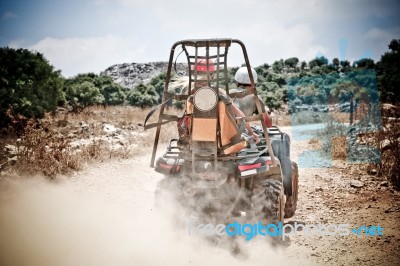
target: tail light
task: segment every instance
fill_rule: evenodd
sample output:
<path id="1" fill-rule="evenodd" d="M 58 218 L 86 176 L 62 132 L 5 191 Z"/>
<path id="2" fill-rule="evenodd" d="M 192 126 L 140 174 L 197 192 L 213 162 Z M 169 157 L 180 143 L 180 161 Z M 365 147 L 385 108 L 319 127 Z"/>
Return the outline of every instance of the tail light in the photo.
<path id="1" fill-rule="evenodd" d="M 247 160 L 244 160 L 240 161 L 238 167 L 237 165 L 238 173 L 241 176 L 247 176 L 260 173 L 269 170 L 269 165 L 272 165 L 271 157 L 264 156 L 266 157 L 260 157 L 251 161 Z"/>
<path id="2" fill-rule="evenodd" d="M 261 163 L 255 163 L 257 164 L 243 165 L 239 165 L 238 168 L 240 171 L 244 171 L 253 169 L 257 169 L 257 168 L 261 167 Z"/>

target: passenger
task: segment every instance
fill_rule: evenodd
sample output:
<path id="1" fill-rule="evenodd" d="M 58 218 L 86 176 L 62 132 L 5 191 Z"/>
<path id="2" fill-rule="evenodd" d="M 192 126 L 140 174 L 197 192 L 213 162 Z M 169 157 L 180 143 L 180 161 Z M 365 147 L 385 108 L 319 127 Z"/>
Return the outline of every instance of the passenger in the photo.
<path id="1" fill-rule="evenodd" d="M 235 81 L 238 87 L 229 91 L 230 94 L 235 93 L 245 92 L 247 90 L 251 88 L 251 83 L 247 67 L 241 67 L 236 71 L 235 76 Z M 258 110 L 252 94 L 245 96 L 241 98 L 235 97 L 233 102 L 246 116 L 250 116 L 254 114 L 258 114 Z M 267 128 L 270 128 L 272 125 L 272 119 L 270 115 L 270 111 L 268 107 L 264 103 L 260 96 L 259 96 L 262 112 L 263 110 L 263 118 Z M 255 85 L 257 82 L 257 73 L 252 67 L 251 69 Z"/>

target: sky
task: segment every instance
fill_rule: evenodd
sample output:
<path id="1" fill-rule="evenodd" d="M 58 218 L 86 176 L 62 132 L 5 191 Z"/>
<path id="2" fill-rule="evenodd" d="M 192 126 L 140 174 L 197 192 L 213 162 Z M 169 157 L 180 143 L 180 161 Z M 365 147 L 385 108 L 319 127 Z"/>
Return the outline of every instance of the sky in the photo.
<path id="1" fill-rule="evenodd" d="M 141 63 L 168 60 L 171 47 L 175 42 L 184 39 L 207 38 L 230 38 L 239 39 L 245 43 L 251 65 L 255 67 L 265 63 L 271 64 L 276 60 L 294 57 L 307 61 L 322 55 L 330 60 L 336 57 L 342 60 L 354 61 L 363 58 L 371 58 L 378 62 L 381 55 L 387 51 L 389 42 L 393 39 L 400 39 L 400 0 L 226 0 L 72 0 L 68 1 L 54 0 L 0 0 L 0 47 L 24 48 L 43 53 L 49 62 L 66 77 L 89 72 L 99 73 L 114 64 L 127 63 Z M 232 66 L 239 66 L 244 61 L 238 54 L 228 64 Z"/>

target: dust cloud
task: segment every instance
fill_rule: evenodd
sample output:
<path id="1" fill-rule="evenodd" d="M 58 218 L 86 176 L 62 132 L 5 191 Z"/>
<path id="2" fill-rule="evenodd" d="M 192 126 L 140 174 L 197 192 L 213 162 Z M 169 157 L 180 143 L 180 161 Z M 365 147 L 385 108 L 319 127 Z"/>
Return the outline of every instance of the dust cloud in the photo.
<path id="1" fill-rule="evenodd" d="M 268 264 L 285 265 L 290 263 L 285 260 L 262 239 L 256 239 L 239 243 L 244 255 L 234 256 L 228 248 L 219 246 L 199 237 L 188 235 L 186 219 L 176 206 L 162 212 L 155 211 L 151 203 L 135 202 L 127 200 L 118 200 L 108 197 L 106 193 L 88 193 L 85 189 L 77 190 L 64 182 L 52 183 L 39 178 L 21 179 L 0 179 L 0 265 L 107 265 L 264 265 Z"/>

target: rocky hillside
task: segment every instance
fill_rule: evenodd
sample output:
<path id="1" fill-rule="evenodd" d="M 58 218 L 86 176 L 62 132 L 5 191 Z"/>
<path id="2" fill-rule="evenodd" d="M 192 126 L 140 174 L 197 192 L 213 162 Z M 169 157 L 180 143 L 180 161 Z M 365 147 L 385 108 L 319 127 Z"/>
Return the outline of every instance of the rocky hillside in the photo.
<path id="1" fill-rule="evenodd" d="M 100 73 L 100 75 L 107 76 L 111 77 L 114 81 L 124 87 L 133 88 L 141 83 L 146 83 L 156 76 L 163 72 L 167 72 L 168 62 L 153 62 L 149 63 L 130 63 L 118 64 L 111 66 L 104 71 Z M 182 71 L 186 70 L 186 65 L 181 63 L 176 63 L 177 70 Z"/>

